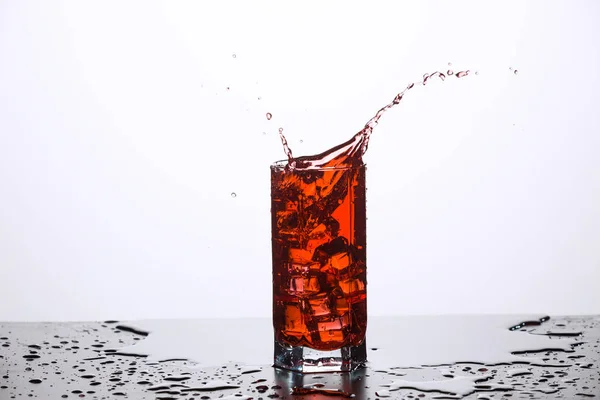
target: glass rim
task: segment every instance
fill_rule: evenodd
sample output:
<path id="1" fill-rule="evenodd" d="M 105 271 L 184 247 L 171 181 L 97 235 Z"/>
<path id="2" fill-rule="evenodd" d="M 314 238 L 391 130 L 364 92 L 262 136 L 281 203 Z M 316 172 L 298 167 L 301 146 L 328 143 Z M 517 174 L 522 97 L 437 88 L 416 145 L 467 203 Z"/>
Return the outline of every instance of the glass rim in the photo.
<path id="1" fill-rule="evenodd" d="M 339 165 L 328 167 L 315 167 L 308 169 L 297 169 L 293 172 L 303 172 L 308 173 L 312 171 L 325 171 L 348 170 L 353 170 L 363 168 L 361 167 L 366 167 L 366 163 L 362 163 L 358 165 L 349 165 L 347 164 L 343 165 Z M 270 169 L 279 171 L 284 169 L 288 164 L 288 160 L 280 160 L 276 161 L 270 165 Z"/>

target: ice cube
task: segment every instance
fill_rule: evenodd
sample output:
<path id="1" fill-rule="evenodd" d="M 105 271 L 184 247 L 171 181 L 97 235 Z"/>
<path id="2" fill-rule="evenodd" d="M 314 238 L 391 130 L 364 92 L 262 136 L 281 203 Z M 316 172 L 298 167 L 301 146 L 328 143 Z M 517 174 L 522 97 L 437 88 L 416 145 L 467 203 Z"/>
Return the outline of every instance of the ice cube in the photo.
<path id="1" fill-rule="evenodd" d="M 327 331 L 319 331 L 319 336 L 322 342 L 343 342 L 344 340 L 344 332 L 341 330 L 331 330 Z"/>
<path id="2" fill-rule="evenodd" d="M 349 316 L 347 313 L 328 321 L 322 321 L 317 324 L 318 330 L 322 341 L 344 341 L 344 329 L 348 327 L 350 320 Z"/>
<path id="3" fill-rule="evenodd" d="M 327 294 L 321 294 L 309 299 L 309 302 L 312 315 L 318 317 L 330 315 L 331 311 Z"/>
<path id="4" fill-rule="evenodd" d="M 309 264 L 310 264 L 313 256 L 312 252 L 308 250 L 296 248 L 290 248 L 289 251 L 289 258 L 291 259 L 292 263 Z"/>
<path id="5" fill-rule="evenodd" d="M 320 289 L 317 277 L 315 276 L 305 277 L 307 276 L 295 276 L 290 278 L 290 283 L 289 288 L 290 294 L 296 295 L 300 296 L 313 294 L 318 293 Z"/>
<path id="6" fill-rule="evenodd" d="M 319 271 L 321 267 L 320 263 L 316 262 L 311 262 L 313 263 L 309 264 L 310 271 L 314 272 L 318 272 Z"/>
<path id="7" fill-rule="evenodd" d="M 318 247 L 315 251 L 312 258 L 315 261 L 319 261 L 323 265 L 327 262 L 330 257 L 336 254 L 343 253 L 348 251 L 348 242 L 346 238 L 340 236 Z"/>
<path id="8" fill-rule="evenodd" d="M 290 280 L 290 292 L 295 293 L 299 293 L 297 292 L 303 293 L 304 291 L 304 278 L 302 277 L 292 277 Z"/>
<path id="9" fill-rule="evenodd" d="M 350 265 L 351 261 L 351 258 L 349 253 L 340 253 L 333 255 L 330 259 L 330 263 L 332 267 L 338 270 L 341 270 L 346 268 Z"/>
<path id="10" fill-rule="evenodd" d="M 300 262 L 293 262 L 287 264 L 287 269 L 290 274 L 298 275 L 303 274 L 307 274 L 310 270 L 311 268 L 311 264 L 304 263 Z"/>
<path id="11" fill-rule="evenodd" d="M 318 330 L 321 331 L 335 330 L 342 329 L 342 324 L 340 320 L 340 318 L 336 318 L 331 321 L 327 321 L 321 322 L 318 323 Z"/>
<path id="12" fill-rule="evenodd" d="M 319 269 L 321 273 L 319 276 L 319 280 L 322 290 L 328 290 L 335 288 L 338 280 L 335 275 L 335 272 L 329 264 L 327 264 Z"/>
<path id="13" fill-rule="evenodd" d="M 359 279 L 346 279 L 348 280 L 341 281 L 339 282 L 339 286 L 346 295 L 352 294 L 363 291 L 365 290 L 365 286 L 363 282 Z"/>
<path id="14" fill-rule="evenodd" d="M 306 325 L 303 323 L 301 310 L 299 305 L 293 304 L 286 304 L 284 313 L 285 319 L 285 324 L 286 334 L 300 338 L 306 331 Z"/>
<path id="15" fill-rule="evenodd" d="M 318 293 L 320 289 L 318 278 L 315 276 L 311 276 L 307 278 L 304 279 L 307 280 L 305 287 L 305 292 L 310 293 Z"/>
<path id="16" fill-rule="evenodd" d="M 329 233 L 329 231 L 326 225 L 321 223 L 321 224 L 316 225 L 316 227 L 309 232 L 308 237 L 306 248 L 313 251 L 318 248 L 322 245 L 330 242 L 333 238 Z"/>
<path id="17" fill-rule="evenodd" d="M 352 264 L 352 258 L 349 252 L 341 252 L 343 253 L 333 254 L 321 268 L 321 272 L 331 275 L 334 280 L 342 280 L 347 279 L 352 276 L 350 267 Z M 335 286 L 337 282 L 330 282 Z"/>
<path id="18" fill-rule="evenodd" d="M 348 302 L 346 298 L 342 296 L 343 297 L 338 297 L 334 299 L 335 309 L 338 314 L 340 314 L 347 313 L 349 310 L 349 306 Z"/>

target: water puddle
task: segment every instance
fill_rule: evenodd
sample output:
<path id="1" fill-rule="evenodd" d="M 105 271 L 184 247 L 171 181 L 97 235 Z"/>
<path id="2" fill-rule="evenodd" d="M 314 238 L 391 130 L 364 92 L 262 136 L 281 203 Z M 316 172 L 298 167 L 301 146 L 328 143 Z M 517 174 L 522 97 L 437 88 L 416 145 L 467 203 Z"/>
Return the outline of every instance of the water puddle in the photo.
<path id="1" fill-rule="evenodd" d="M 344 374 L 299 374 L 270 367 L 272 354 L 272 329 L 269 319 L 182 321 L 158 321 L 55 324 L 0 324 L 0 399 L 27 396 L 50 399 L 87 397 L 94 398 L 110 397 L 165 399 L 258 399 L 281 398 L 294 399 L 367 398 L 414 399 L 522 399 L 591 398 L 599 396 L 600 317 L 545 318 L 541 316 L 435 317 L 370 318 L 367 336 L 370 362 L 367 368 Z"/>

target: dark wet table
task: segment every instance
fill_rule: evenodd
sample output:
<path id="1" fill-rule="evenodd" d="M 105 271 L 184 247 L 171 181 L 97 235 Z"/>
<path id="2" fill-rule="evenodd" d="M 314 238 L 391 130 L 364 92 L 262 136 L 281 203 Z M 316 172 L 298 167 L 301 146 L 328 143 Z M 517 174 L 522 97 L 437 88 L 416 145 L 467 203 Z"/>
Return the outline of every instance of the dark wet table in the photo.
<path id="1" fill-rule="evenodd" d="M 438 317 L 370 317 L 367 338 L 369 364 L 365 368 L 349 373 L 300 374 L 272 368 L 272 327 L 269 319 L 228 319 L 84 322 L 78 323 L 0 323 L 0 399 L 41 398 L 45 399 L 78 398 L 101 399 L 125 398 L 136 399 L 326 399 L 336 398 L 375 399 L 555 399 L 600 398 L 600 317 L 488 316 L 442 316 Z"/>

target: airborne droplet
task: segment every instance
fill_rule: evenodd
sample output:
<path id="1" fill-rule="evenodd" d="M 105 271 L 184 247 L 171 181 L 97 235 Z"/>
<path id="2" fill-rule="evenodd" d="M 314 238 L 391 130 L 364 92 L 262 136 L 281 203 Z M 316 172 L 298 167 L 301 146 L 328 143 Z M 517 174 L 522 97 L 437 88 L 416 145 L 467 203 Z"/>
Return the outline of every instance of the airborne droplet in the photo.
<path id="1" fill-rule="evenodd" d="M 233 193 L 232 191 L 231 196 L 233 198 L 237 197 L 237 195 L 234 191 Z"/>
<path id="2" fill-rule="evenodd" d="M 267 120 L 271 120 L 272 116 L 272 114 L 268 112 L 267 114 L 266 112 L 266 116 Z"/>

